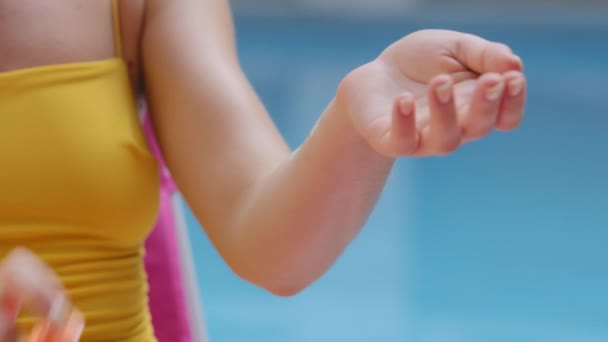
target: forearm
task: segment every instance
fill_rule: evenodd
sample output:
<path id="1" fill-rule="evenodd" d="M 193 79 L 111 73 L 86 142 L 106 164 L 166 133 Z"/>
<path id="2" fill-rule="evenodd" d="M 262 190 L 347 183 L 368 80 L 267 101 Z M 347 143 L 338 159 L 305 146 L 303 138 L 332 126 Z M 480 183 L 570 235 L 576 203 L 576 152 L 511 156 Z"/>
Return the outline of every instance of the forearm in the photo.
<path id="1" fill-rule="evenodd" d="M 146 16 L 146 27 L 143 41 L 146 87 L 155 123 L 166 160 L 177 183 L 192 210 L 219 252 L 234 271 L 242 277 L 277 294 L 288 294 L 300 290 L 323 274 L 358 232 L 376 201 L 393 162 L 381 157 L 362 140 L 335 105 L 330 105 L 305 143 L 295 152 L 290 154 L 286 145 L 242 71 L 238 62 L 228 2 L 222 0 L 205 2 L 183 1 L 151 1 Z"/>
<path id="2" fill-rule="evenodd" d="M 393 160 L 379 155 L 355 132 L 343 113 L 332 102 L 326 110 L 304 144 L 269 174 L 258 181 L 248 194 L 227 239 L 229 243 L 228 261 L 239 275 L 278 294 L 291 294 L 300 290 L 321 276 L 334 262 L 359 231 L 376 202 L 392 166 Z"/>

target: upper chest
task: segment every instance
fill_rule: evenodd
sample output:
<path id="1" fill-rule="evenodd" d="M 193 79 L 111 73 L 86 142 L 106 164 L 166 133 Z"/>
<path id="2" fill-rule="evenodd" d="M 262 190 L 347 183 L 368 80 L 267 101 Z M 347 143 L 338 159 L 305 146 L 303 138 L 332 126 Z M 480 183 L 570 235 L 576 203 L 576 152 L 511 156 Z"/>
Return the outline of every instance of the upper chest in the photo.
<path id="1" fill-rule="evenodd" d="M 113 21 L 112 0 L 64 0 L 60 2 L 39 0 L 0 0 L 0 72 L 21 69 L 38 66 L 107 59 L 116 56 L 115 45 L 115 38 L 120 37 L 123 53 L 123 57 L 129 66 L 132 82 L 137 82 L 139 66 L 139 45 L 145 8 L 144 0 L 119 0 L 120 33 L 115 35 Z"/>

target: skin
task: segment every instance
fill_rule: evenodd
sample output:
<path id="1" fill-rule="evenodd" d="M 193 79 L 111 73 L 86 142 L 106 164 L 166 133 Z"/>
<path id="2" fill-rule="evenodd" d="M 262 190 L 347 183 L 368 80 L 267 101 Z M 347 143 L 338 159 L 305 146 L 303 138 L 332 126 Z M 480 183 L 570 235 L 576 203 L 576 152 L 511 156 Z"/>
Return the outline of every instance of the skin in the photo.
<path id="1" fill-rule="evenodd" d="M 135 90 L 143 85 L 163 151 L 174 178 L 190 207 L 221 255 L 234 272 L 242 278 L 279 296 L 293 295 L 303 290 L 327 271 L 360 230 L 379 197 L 396 158 L 441 156 L 451 153 L 466 143 L 483 137 L 494 130 L 508 131 L 517 127 L 522 120 L 526 89 L 521 60 L 506 46 L 464 33 L 430 30 L 412 33 L 380 52 L 377 58 L 351 72 L 337 85 L 335 97 L 328 105 L 303 145 L 291 152 L 242 71 L 237 55 L 231 11 L 226 0 L 128 0 L 121 3 L 123 45 Z M 36 0 L 22 0 L 18 2 L 0 2 L 0 13 L 11 13 L 0 19 L 0 32 L 11 32 L 0 40 L 0 50 L 17 52 L 0 56 L 0 70 L 6 71 L 40 65 L 111 58 L 114 54 L 109 1 L 66 0 L 59 6 Z M 40 273 L 39 283 L 51 283 L 52 271 Z M 61 42 L 52 49 L 45 49 L 50 34 Z M 47 19 L 42 25 L 38 19 L 44 15 Z"/>

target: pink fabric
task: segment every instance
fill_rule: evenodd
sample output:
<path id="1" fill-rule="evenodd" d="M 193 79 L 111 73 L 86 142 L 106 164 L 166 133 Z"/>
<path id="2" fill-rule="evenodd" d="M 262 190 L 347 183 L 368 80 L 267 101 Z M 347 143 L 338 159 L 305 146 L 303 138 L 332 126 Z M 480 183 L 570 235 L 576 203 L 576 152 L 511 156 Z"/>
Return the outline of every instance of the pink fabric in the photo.
<path id="1" fill-rule="evenodd" d="M 160 209 L 157 223 L 145 244 L 145 267 L 148 275 L 149 287 L 149 304 L 156 336 L 159 342 L 189 342 L 193 341 L 184 291 L 184 283 L 181 270 L 175 219 L 171 201 L 171 197 L 176 190 L 175 185 L 166 167 L 156 140 L 150 119 L 146 112 L 144 124 L 144 130 L 151 148 L 161 165 L 161 184 Z"/>

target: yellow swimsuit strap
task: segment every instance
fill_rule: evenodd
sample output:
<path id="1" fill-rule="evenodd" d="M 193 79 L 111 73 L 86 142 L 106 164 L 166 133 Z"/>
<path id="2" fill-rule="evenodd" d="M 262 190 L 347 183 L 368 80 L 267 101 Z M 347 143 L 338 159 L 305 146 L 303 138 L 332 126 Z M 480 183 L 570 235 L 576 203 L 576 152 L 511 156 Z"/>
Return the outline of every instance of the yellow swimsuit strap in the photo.
<path id="1" fill-rule="evenodd" d="M 112 0 L 112 10 L 114 38 L 115 53 L 117 57 L 122 58 L 123 54 L 122 50 L 121 27 L 120 23 L 119 4 L 119 0 Z"/>

